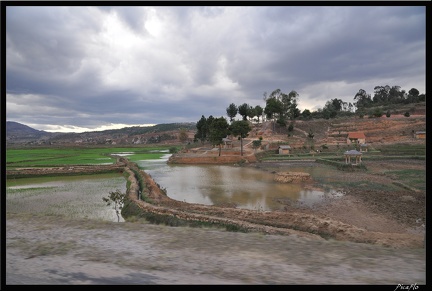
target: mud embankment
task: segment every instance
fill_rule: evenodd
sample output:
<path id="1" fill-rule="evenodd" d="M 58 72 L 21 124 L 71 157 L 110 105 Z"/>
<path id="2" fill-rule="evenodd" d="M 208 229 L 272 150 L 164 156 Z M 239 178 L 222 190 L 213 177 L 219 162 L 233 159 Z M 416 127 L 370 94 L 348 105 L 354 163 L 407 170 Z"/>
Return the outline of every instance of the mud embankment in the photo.
<path id="1" fill-rule="evenodd" d="M 138 168 L 137 164 L 130 162 L 125 158 L 120 157 L 115 165 L 72 167 L 18 169 L 11 173 L 7 173 L 8 177 L 14 175 L 45 175 L 88 174 L 112 171 L 128 172 L 128 202 L 137 211 L 128 217 L 138 214 L 142 217 L 146 218 L 150 216 L 162 218 L 158 221 L 178 221 L 180 225 L 212 225 L 240 231 L 250 231 L 270 234 L 293 235 L 321 240 L 328 239 L 374 244 L 395 247 L 422 247 L 424 243 L 424 235 L 413 234 L 403 231 L 395 233 L 386 231 L 381 232 L 369 230 L 337 220 L 317 211 L 292 208 L 282 211 L 267 212 L 218 206 L 211 206 L 188 203 L 171 199 L 166 194 L 148 173 Z M 223 156 L 224 159 L 239 158 L 235 156 Z M 351 211 L 348 204 L 342 211 Z M 127 220 L 128 216 L 123 214 L 126 204 L 122 211 L 123 217 Z M 140 189 L 140 181 L 142 182 L 144 189 Z M 191 162 L 198 158 L 188 160 Z"/>
<path id="2" fill-rule="evenodd" d="M 74 166 L 52 167 L 38 167 L 18 168 L 11 170 L 6 170 L 6 175 L 8 179 L 28 177 L 29 176 L 47 176 L 54 175 L 58 176 L 79 175 L 97 174 L 115 172 L 121 172 L 124 170 L 125 164 L 120 162 L 111 165 L 107 165 L 99 166 L 101 165 L 87 166 Z"/>
<path id="3" fill-rule="evenodd" d="M 239 151 L 235 150 L 222 150 L 221 155 L 219 155 L 219 151 L 215 150 L 207 151 L 201 151 L 193 150 L 190 152 L 182 152 L 174 154 L 169 158 L 168 163 L 171 164 L 231 164 L 252 163 L 257 161 L 256 156 L 252 153 L 248 151 L 244 151 L 243 154 Z"/>
<path id="4" fill-rule="evenodd" d="M 169 198 L 160 188 L 150 175 L 139 169 L 135 163 L 128 162 L 125 169 L 129 174 L 130 188 L 127 196 L 133 204 L 139 207 L 140 211 L 156 216 L 169 217 L 193 224 L 199 222 L 208 225 L 212 225 L 245 231 L 251 231 L 269 234 L 294 235 L 320 240 L 331 239 L 396 247 L 422 247 L 424 243 L 424 236 L 406 233 L 395 233 L 371 231 L 333 219 L 327 216 L 307 211 L 296 210 L 267 212 L 251 210 L 186 203 Z M 147 188 L 142 191 L 152 202 L 148 203 L 139 198 L 139 183 L 134 173 L 139 173 Z"/>

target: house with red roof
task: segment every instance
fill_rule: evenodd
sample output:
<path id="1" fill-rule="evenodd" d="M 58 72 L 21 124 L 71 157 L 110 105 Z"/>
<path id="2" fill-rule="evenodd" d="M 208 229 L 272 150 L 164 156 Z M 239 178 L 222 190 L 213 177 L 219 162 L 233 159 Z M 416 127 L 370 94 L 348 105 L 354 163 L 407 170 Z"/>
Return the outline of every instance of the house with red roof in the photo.
<path id="1" fill-rule="evenodd" d="M 362 132 L 349 132 L 347 138 L 347 144 L 354 144 L 352 143 L 359 144 L 365 144 L 366 142 L 366 138 L 364 133 Z"/>

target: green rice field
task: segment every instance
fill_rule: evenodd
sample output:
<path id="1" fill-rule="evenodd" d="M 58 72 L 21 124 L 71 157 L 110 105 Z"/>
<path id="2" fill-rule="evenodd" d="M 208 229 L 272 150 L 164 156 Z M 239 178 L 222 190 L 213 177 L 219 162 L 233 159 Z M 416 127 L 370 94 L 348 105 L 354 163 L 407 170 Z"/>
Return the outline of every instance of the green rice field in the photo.
<path id="1" fill-rule="evenodd" d="M 48 167 L 78 165 L 94 165 L 113 164 L 116 160 L 113 154 L 124 155 L 131 161 L 150 159 L 157 159 L 168 153 L 169 147 L 163 146 L 158 147 L 119 147 L 113 148 L 109 147 L 93 148 L 40 148 L 18 149 L 6 149 L 6 166 L 7 170 L 22 167 Z"/>
<path id="2" fill-rule="evenodd" d="M 38 215 L 96 219 L 107 221 L 117 221 L 117 217 L 112 206 L 107 206 L 102 198 L 108 196 L 110 192 L 118 190 L 126 192 L 126 179 L 122 174 L 116 173 L 69 176 L 52 176 L 17 178 L 6 178 L 6 209 L 8 213 L 30 213 Z M 111 155 L 124 156 L 133 161 L 157 159 L 169 153 L 169 147 L 163 146 L 156 147 L 112 147 L 90 148 L 40 148 L 18 149 L 6 149 L 6 164 L 8 170 L 25 167 L 54 167 L 74 165 L 94 165 L 113 164 L 117 159 Z"/>

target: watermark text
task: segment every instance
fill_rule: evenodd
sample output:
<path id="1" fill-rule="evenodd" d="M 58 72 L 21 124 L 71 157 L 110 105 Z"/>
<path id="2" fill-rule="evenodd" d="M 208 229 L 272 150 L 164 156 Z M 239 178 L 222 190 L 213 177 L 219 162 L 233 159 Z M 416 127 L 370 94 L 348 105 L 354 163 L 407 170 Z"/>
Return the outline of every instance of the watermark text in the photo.
<path id="1" fill-rule="evenodd" d="M 408 290 L 406 291 L 416 290 L 420 287 L 415 283 L 414 284 L 408 285 L 398 284 L 396 288 L 395 287 L 394 291 L 399 290 Z"/>

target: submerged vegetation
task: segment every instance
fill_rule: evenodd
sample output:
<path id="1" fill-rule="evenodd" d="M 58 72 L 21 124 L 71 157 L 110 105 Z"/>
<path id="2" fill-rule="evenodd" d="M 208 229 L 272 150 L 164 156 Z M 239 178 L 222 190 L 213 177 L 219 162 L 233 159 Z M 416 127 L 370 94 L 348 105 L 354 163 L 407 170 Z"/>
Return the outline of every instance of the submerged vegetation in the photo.
<path id="1" fill-rule="evenodd" d="M 6 197 L 5 201 L 7 213 L 28 213 L 49 216 L 55 216 L 59 215 L 72 218 L 82 218 L 113 221 L 116 220 L 114 211 L 103 202 L 102 198 L 114 189 L 120 189 L 125 190 L 125 181 L 124 176 L 117 173 L 86 176 L 52 177 L 32 178 L 27 178 L 7 180 Z"/>

